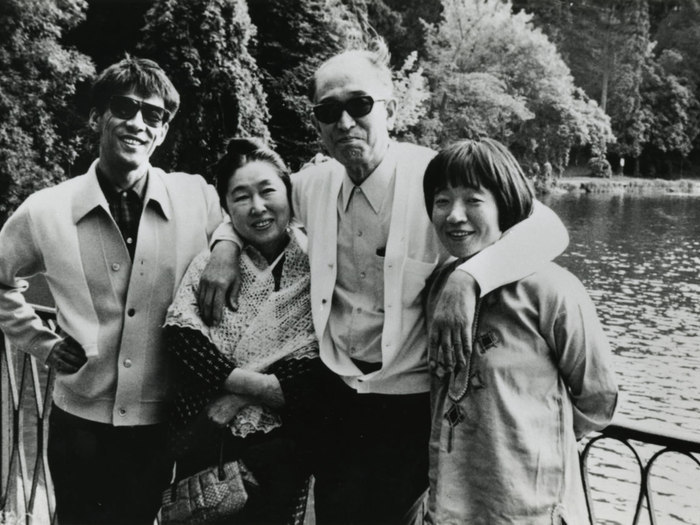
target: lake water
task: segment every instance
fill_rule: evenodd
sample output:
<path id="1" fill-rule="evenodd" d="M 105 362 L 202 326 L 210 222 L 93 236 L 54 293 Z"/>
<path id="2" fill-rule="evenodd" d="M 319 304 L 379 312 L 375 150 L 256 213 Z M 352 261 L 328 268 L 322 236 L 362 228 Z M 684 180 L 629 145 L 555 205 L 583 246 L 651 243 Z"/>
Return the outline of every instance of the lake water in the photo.
<path id="1" fill-rule="evenodd" d="M 545 202 L 557 212 L 569 229 L 571 240 L 568 250 L 556 261 L 580 278 L 592 297 L 613 346 L 621 393 L 619 414 L 629 419 L 655 423 L 659 429 L 680 429 L 700 438 L 700 258 L 700 196 L 670 194 L 628 196 L 604 194 L 565 195 L 548 197 Z M 592 484 L 597 487 L 595 512 L 599 523 L 630 523 L 636 501 L 639 473 L 628 451 L 611 440 L 605 440 L 592 458 Z M 654 464 L 651 484 L 655 490 L 654 501 L 660 524 L 700 524 L 700 469 L 689 459 L 677 454 L 667 454 Z M 641 448 L 642 458 L 647 458 L 658 448 L 647 446 Z M 649 522 L 645 514 L 641 523 Z"/>

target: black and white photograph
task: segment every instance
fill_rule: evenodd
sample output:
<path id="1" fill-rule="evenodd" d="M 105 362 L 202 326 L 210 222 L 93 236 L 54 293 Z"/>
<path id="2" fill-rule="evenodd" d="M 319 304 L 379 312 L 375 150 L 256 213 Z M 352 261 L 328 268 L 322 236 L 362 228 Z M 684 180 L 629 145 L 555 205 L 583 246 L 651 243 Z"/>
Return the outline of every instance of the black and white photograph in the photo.
<path id="1" fill-rule="evenodd" d="M 700 0 L 0 0 L 0 525 L 700 525 Z"/>

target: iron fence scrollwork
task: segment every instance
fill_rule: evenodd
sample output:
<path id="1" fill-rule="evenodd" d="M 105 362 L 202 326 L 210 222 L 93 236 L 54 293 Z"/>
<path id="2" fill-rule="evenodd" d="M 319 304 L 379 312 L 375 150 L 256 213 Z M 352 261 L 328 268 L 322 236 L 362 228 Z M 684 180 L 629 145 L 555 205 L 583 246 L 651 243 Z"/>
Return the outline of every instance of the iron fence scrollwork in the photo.
<path id="1" fill-rule="evenodd" d="M 48 414 L 50 408 L 53 373 L 28 354 L 11 351 L 9 342 L 3 335 L 0 339 L 0 522 L 33 525 L 55 523 L 55 505 L 51 480 L 49 472 L 46 445 Z M 55 329 L 55 309 L 33 306 L 48 328 Z M 28 451 L 25 436 L 28 432 L 35 436 Z M 33 396 L 32 414 L 24 413 Z"/>

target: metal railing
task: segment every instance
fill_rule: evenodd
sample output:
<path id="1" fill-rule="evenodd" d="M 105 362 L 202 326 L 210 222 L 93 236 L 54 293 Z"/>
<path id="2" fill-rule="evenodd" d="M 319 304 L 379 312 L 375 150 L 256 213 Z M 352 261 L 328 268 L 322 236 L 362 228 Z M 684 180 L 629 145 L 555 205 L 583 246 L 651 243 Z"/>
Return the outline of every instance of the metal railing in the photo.
<path id="1" fill-rule="evenodd" d="M 700 460 L 695 456 L 700 456 L 700 439 L 694 435 L 677 430 L 671 432 L 660 429 L 655 425 L 617 419 L 599 434 L 589 439 L 586 443 L 580 455 L 580 464 L 590 521 L 591 525 L 596 523 L 594 507 L 589 476 L 588 462 L 591 452 L 602 440 L 611 439 L 623 444 L 631 453 L 639 469 L 640 485 L 632 524 L 637 525 L 640 521 L 646 504 L 650 524 L 655 525 L 659 522 L 653 502 L 653 492 L 651 484 L 651 472 L 654 465 L 661 456 L 668 453 L 678 453 L 688 458 L 700 468 Z M 654 445 L 658 447 L 647 461 L 643 461 L 638 443 Z"/>
<path id="2" fill-rule="evenodd" d="M 0 523 L 35 525 L 56 522 L 55 504 L 47 457 L 46 442 L 53 373 L 45 371 L 35 358 L 26 354 L 13 352 L 4 336 L 0 340 Z M 660 430 L 640 423 L 616 420 L 613 424 L 587 441 L 580 455 L 580 464 L 591 524 L 596 522 L 588 468 L 590 453 L 602 440 L 611 439 L 621 443 L 630 450 L 638 466 L 641 479 L 633 523 L 637 525 L 643 513 L 645 501 L 651 525 L 656 525 L 658 520 L 654 508 L 651 483 L 651 470 L 659 457 L 672 451 L 688 457 L 700 468 L 700 439 L 691 435 Z M 49 308 L 33 306 L 49 328 L 55 329 L 55 311 Z M 637 443 L 660 447 L 645 463 L 638 451 Z M 31 396 L 34 402 L 30 404 L 34 413 L 29 415 L 24 413 Z M 28 469 L 27 455 L 33 460 L 33 470 Z M 27 443 L 24 436 L 29 432 L 34 443 Z"/>
<path id="3" fill-rule="evenodd" d="M 11 351 L 9 343 L 3 335 L 0 339 L 0 523 L 17 524 L 24 522 L 28 525 L 37 524 L 55 523 L 55 504 L 51 479 L 49 474 L 46 443 L 48 428 L 48 411 L 50 406 L 53 377 L 53 371 L 45 369 L 32 355 Z M 55 330 L 55 309 L 32 305 L 48 327 Z M 32 401 L 33 414 L 25 414 L 26 405 Z M 28 433 L 33 438 L 29 444 L 25 438 Z M 32 462 L 34 467 L 30 471 L 28 467 Z M 28 454 L 31 462 L 27 461 Z"/>

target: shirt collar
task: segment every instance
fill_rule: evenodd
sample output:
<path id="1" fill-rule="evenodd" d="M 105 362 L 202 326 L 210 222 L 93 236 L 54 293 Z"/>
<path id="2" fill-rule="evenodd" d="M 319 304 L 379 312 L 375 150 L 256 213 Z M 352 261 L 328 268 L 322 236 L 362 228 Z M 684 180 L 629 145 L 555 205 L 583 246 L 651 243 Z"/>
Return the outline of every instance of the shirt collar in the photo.
<path id="1" fill-rule="evenodd" d="M 165 184 L 162 177 L 166 175 L 161 169 L 149 166 L 148 175 L 149 176 L 144 199 L 144 207 L 153 203 L 154 209 L 159 210 L 164 219 L 170 220 L 172 213 L 171 201 Z"/>
<path id="2" fill-rule="evenodd" d="M 109 213 L 109 205 L 97 177 L 97 166 L 98 160 L 94 160 L 86 174 L 82 186 L 76 193 L 72 206 L 73 222 L 77 223 L 90 212 L 99 206 Z M 172 211 L 166 186 L 162 179 L 163 174 L 162 170 L 148 166 L 148 175 L 142 178 L 145 188 L 144 207 L 151 202 L 155 204 L 154 208 L 167 220 L 171 219 Z"/>
<path id="3" fill-rule="evenodd" d="M 98 164 L 95 168 L 96 175 L 101 188 L 108 202 L 113 202 L 117 199 L 119 194 L 125 191 L 133 191 L 143 201 L 147 187 L 148 179 L 148 171 L 128 188 L 118 188 L 109 180 L 101 169 L 100 169 Z"/>
<path id="4" fill-rule="evenodd" d="M 394 148 L 390 145 L 385 156 L 382 161 L 368 177 L 359 185 L 368 202 L 375 213 L 379 213 L 388 191 L 391 187 L 396 169 L 396 161 L 394 152 Z M 356 186 L 346 172 L 341 188 L 342 209 L 346 211 Z"/>

